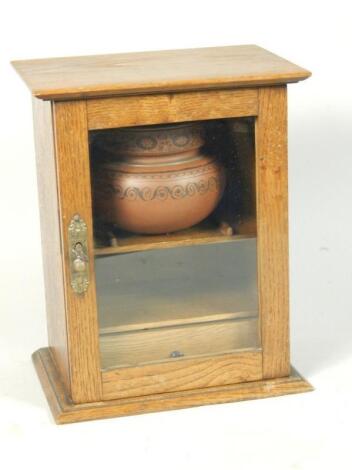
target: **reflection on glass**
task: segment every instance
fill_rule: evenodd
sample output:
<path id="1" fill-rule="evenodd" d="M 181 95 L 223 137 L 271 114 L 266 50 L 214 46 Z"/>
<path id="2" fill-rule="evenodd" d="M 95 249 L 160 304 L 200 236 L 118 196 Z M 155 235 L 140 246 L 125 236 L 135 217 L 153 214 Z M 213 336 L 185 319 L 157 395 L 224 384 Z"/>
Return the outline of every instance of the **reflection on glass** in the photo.
<path id="1" fill-rule="evenodd" d="M 229 119 L 223 120 L 91 132 L 91 157 L 95 239 L 95 266 L 99 320 L 102 369 L 130 366 L 231 352 L 260 347 L 258 320 L 256 244 L 254 142 L 254 121 L 250 119 Z"/>

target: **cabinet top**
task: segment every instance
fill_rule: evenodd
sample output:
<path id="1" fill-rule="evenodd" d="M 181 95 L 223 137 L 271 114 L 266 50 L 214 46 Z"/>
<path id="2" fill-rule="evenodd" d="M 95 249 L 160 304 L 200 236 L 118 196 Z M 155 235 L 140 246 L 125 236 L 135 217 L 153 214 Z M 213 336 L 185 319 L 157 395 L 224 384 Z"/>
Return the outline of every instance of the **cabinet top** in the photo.
<path id="1" fill-rule="evenodd" d="M 294 82 L 308 78 L 312 73 L 264 49 L 254 45 L 244 45 L 193 49 L 173 50 L 73 57 L 14 61 L 12 64 L 29 88 L 33 96 L 41 99 L 56 100 L 63 100 L 116 95 L 138 94 L 239 87 L 247 87 L 280 84 Z"/>

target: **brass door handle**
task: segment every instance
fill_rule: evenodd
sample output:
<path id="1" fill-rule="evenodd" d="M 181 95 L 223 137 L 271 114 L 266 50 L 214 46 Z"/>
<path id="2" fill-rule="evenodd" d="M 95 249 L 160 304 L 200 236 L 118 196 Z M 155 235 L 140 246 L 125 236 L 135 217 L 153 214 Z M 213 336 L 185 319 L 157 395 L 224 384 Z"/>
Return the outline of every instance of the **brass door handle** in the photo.
<path id="1" fill-rule="evenodd" d="M 83 249 L 82 245 L 79 241 L 75 246 L 74 248 L 75 256 L 73 262 L 73 270 L 76 272 L 85 272 L 87 267 L 87 263 L 84 257 Z"/>

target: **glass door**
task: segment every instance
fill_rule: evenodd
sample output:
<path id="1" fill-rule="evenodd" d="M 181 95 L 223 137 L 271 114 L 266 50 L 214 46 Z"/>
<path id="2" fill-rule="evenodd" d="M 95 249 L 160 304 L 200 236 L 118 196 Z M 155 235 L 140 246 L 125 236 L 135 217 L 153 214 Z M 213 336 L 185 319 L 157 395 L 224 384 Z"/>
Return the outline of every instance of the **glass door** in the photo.
<path id="1" fill-rule="evenodd" d="M 182 363 L 185 359 L 213 357 L 245 351 L 255 351 L 261 348 L 258 310 L 254 118 L 237 118 L 89 131 L 93 211 L 95 270 L 97 295 L 101 364 L 103 371 L 108 371 L 164 363 Z"/>

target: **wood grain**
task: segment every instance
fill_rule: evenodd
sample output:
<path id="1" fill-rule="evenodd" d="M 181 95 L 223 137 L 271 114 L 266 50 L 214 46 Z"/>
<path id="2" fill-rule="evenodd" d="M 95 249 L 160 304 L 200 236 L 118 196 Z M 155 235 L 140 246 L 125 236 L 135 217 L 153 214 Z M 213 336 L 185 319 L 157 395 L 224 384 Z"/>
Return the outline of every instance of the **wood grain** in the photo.
<path id="1" fill-rule="evenodd" d="M 216 88 L 230 88 L 242 86 L 254 86 L 293 82 L 310 77 L 310 72 L 266 50 L 254 45 L 244 45 L 195 49 L 156 51 L 121 54 L 14 61 L 13 65 L 25 82 L 33 95 L 39 98 L 57 100 L 121 94 L 160 93 L 188 90 L 198 90 Z"/>
<path id="2" fill-rule="evenodd" d="M 176 352 L 188 358 L 221 353 L 236 352 L 240 350 L 253 348 L 257 350 L 260 346 L 257 312 L 251 317 L 249 312 L 246 318 L 221 320 L 221 313 L 218 320 L 216 315 L 206 321 L 197 318 L 189 319 L 187 324 L 178 323 L 171 325 L 152 326 L 145 330 L 133 330 L 100 336 L 101 360 L 103 369 L 111 369 L 119 367 L 141 366 L 141 365 L 154 362 L 167 361 L 173 362 L 172 354 Z M 155 365 L 155 371 L 159 366 Z M 189 321 L 193 319 L 193 324 Z"/>
<path id="3" fill-rule="evenodd" d="M 289 345 L 288 249 L 288 219 L 287 156 L 287 105 L 286 86 L 263 88 L 259 90 L 259 112 L 256 124 L 257 199 L 258 235 L 258 279 L 263 355 L 263 378 L 270 378 L 288 376 L 290 372 Z"/>
<path id="4" fill-rule="evenodd" d="M 248 89 L 205 91 L 139 96 L 128 96 L 100 99 L 87 100 L 88 124 L 89 129 L 100 129 L 141 125 L 146 125 L 222 118 L 251 116 L 256 115 L 258 110 L 257 89 Z"/>
<path id="5" fill-rule="evenodd" d="M 48 349 L 44 348 L 34 353 L 33 360 L 44 391 L 55 421 L 59 424 L 137 414 L 220 403 L 279 396 L 281 395 L 311 391 L 314 388 L 293 369 L 288 377 L 282 378 L 256 381 L 238 384 L 159 394 L 155 394 L 145 397 L 128 398 L 87 404 L 73 404 L 68 395 L 57 371 Z"/>
<path id="6" fill-rule="evenodd" d="M 56 167 L 51 103 L 33 98 L 33 112 L 37 170 L 37 178 L 40 212 L 42 248 L 45 289 L 48 338 L 48 343 L 52 351 L 53 356 L 65 384 L 66 389 L 70 391 L 70 378 L 66 323 L 66 311 L 64 293 L 63 264 L 61 249 L 60 227 L 58 201 Z"/>
<path id="7" fill-rule="evenodd" d="M 165 249 L 183 246 L 203 245 L 207 244 L 233 242 L 255 237 L 255 227 L 252 231 L 250 226 L 248 233 L 241 235 L 224 235 L 219 228 L 213 229 L 193 227 L 192 228 L 164 235 L 143 235 L 133 234 L 129 237 L 117 238 L 117 246 L 96 247 L 94 251 L 96 256 L 104 256 L 132 252 Z"/>
<path id="8" fill-rule="evenodd" d="M 230 46 L 225 47 L 25 61 L 18 61 L 13 64 L 36 98 L 53 100 L 49 103 L 34 101 L 39 190 L 48 317 L 49 347 L 34 354 L 34 362 L 55 419 L 59 422 L 68 422 L 253 398 L 310 390 L 311 386 L 289 368 L 289 342 L 287 164 L 287 112 L 286 84 L 307 78 L 309 72 L 257 46 Z M 97 258 L 94 270 L 94 256 L 88 131 L 118 127 L 246 116 L 256 116 L 256 200 L 258 240 L 258 269 L 261 351 L 257 344 L 237 352 L 179 358 L 158 362 L 156 345 L 166 348 L 171 340 L 164 329 L 149 331 L 147 340 L 142 332 L 119 333 L 126 343 L 114 342 L 118 335 L 111 337 L 110 351 L 121 360 L 135 352 L 135 365 L 147 350 L 156 360 L 141 367 L 134 365 L 101 372 L 95 274 L 105 257 Z M 71 219 L 77 212 L 88 225 L 88 248 L 90 259 L 90 285 L 86 293 L 78 295 L 71 289 L 67 229 Z M 205 346 L 210 339 L 210 348 L 231 342 L 233 331 L 221 328 L 210 332 L 211 324 L 179 326 L 183 348 L 190 344 L 184 328 L 196 328 L 199 341 L 192 342 L 192 347 Z M 250 201 L 249 216 L 253 216 L 255 201 Z M 112 310 L 114 314 L 116 293 L 113 289 Z M 170 301 L 166 312 L 169 316 L 173 305 Z M 162 330 L 162 342 L 155 336 Z M 248 185 L 252 184 L 252 172 L 248 177 Z M 122 327 L 113 323 L 106 327 Z M 257 335 L 257 327 L 249 330 Z M 234 132 L 243 132 L 238 125 Z M 231 287 L 237 283 L 231 277 Z M 106 337 L 102 336 L 103 351 Z M 250 321 L 256 326 L 257 318 Z"/>
<path id="9" fill-rule="evenodd" d="M 254 351 L 250 350 L 233 354 L 224 354 L 191 359 L 182 359 L 154 364 L 149 364 L 138 367 L 129 367 L 102 372 L 103 392 L 103 400 L 108 400 L 118 398 L 140 396 L 153 394 L 186 390 L 258 380 L 262 378 L 262 355 L 260 351 Z"/>
<path id="10" fill-rule="evenodd" d="M 90 174 L 87 121 L 86 114 L 86 102 L 63 102 L 54 104 L 54 116 L 56 151 L 57 156 L 61 226 L 61 234 L 63 242 L 64 272 L 66 299 L 68 344 L 71 374 L 71 392 L 73 401 L 79 403 L 99 400 L 101 395 L 101 385 L 96 298 L 94 266 L 93 241 Z M 68 234 L 68 226 L 74 214 L 79 214 L 86 222 L 88 229 L 88 254 L 91 260 L 90 267 L 90 285 L 86 293 L 80 294 L 75 293 L 70 284 L 70 272 Z"/>

